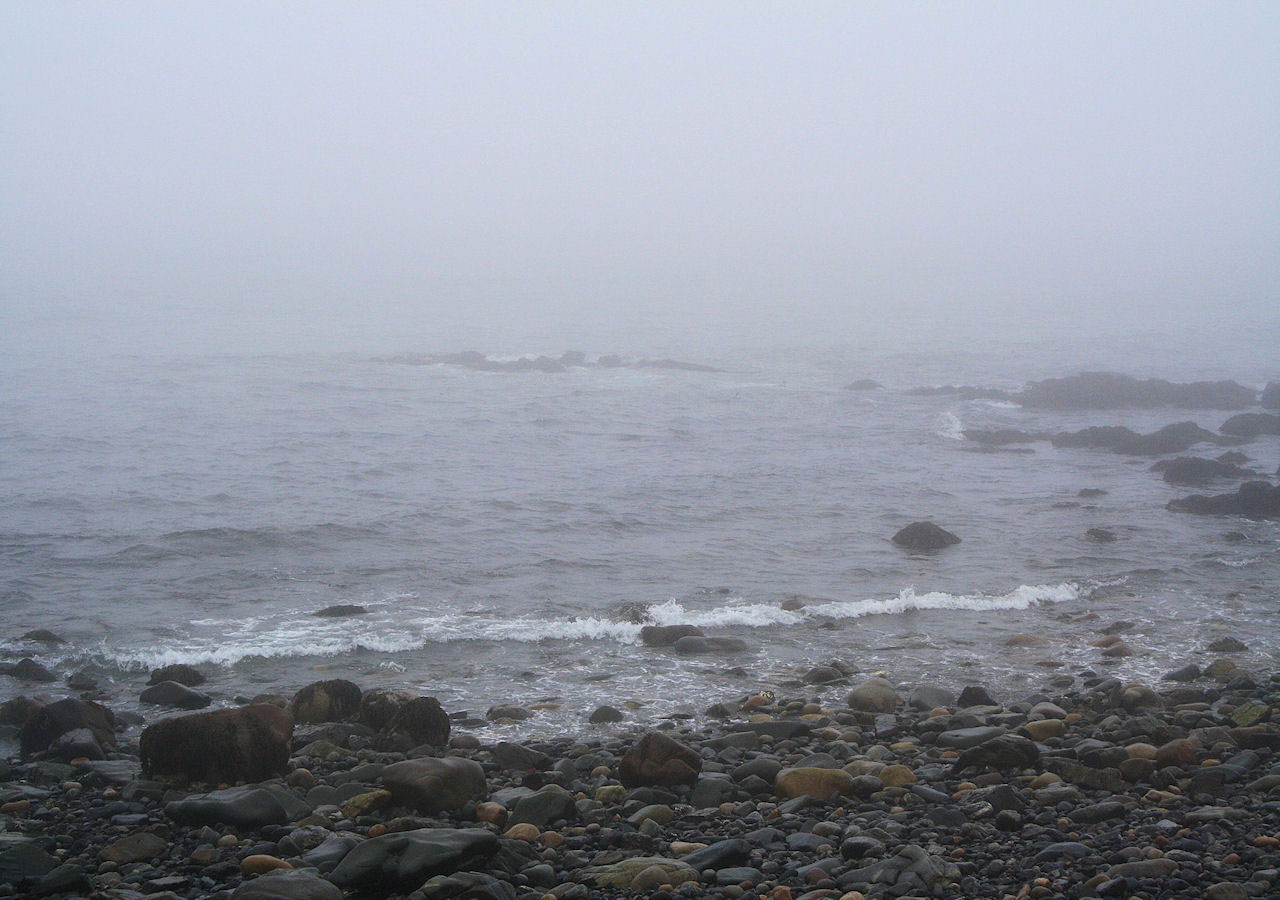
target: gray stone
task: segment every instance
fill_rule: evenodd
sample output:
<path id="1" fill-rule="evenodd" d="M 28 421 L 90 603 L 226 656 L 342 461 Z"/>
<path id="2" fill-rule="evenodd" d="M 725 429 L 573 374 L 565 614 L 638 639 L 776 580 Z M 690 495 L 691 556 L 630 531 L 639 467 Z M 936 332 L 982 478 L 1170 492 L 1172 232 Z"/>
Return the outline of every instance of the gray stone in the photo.
<path id="1" fill-rule="evenodd" d="M 176 822 L 187 825 L 224 824 L 244 828 L 258 828 L 268 825 L 281 825 L 301 819 L 310 813 L 311 806 L 279 786 L 248 785 L 226 789 L 170 802 L 165 806 L 165 814 Z"/>
<path id="2" fill-rule="evenodd" d="M 329 875 L 329 880 L 340 887 L 359 889 L 417 888 L 434 875 L 448 875 L 486 861 L 498 851 L 499 843 L 495 834 L 479 829 L 426 828 L 383 835 L 360 843 L 345 856 Z"/>

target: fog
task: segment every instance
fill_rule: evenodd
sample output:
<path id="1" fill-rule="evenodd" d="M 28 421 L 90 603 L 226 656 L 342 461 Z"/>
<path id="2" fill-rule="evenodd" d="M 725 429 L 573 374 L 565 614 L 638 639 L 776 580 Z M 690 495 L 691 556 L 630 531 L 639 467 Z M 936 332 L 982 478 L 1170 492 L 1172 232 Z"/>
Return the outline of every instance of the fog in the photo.
<path id="1" fill-rule="evenodd" d="M 574 342 L 602 352 L 686 338 L 746 342 L 839 341 L 912 329 L 1052 327 L 1068 322 L 1108 333 L 1155 324 L 1205 334 L 1275 322 L 1280 267 L 1280 9 L 1273 4 L 259 4 L 84 4 L 39 2 L 0 6 L 0 311 L 10 352 L 256 351 L 561 348 Z"/>

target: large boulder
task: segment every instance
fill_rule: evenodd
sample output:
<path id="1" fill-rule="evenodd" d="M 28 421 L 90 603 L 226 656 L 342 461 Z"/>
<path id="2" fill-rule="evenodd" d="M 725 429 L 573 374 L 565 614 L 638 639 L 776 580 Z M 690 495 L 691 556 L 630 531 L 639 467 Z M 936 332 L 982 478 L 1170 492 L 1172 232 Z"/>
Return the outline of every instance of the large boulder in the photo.
<path id="1" fill-rule="evenodd" d="M 144 688 L 138 699 L 143 703 L 181 709 L 201 709 L 210 705 L 212 701 L 208 695 L 194 690 L 176 681 L 163 681 Z"/>
<path id="2" fill-rule="evenodd" d="M 165 805 L 165 814 L 175 822 L 185 825 L 227 825 L 247 829 L 256 829 L 271 825 L 282 825 L 300 820 L 311 812 L 311 806 L 280 786 L 246 785 L 193 796 L 170 802 Z"/>
<path id="3" fill-rule="evenodd" d="M 362 690 L 352 682 L 340 679 L 333 679 L 310 684 L 297 691 L 290 703 L 290 711 L 297 722 L 320 722 L 341 721 L 353 716 L 359 711 L 362 697 Z"/>
<path id="4" fill-rule="evenodd" d="M 854 688 L 847 697 L 847 702 L 851 709 L 867 712 L 880 713 L 891 712 L 901 703 L 901 699 L 892 684 L 884 678 L 874 677 Z"/>
<path id="5" fill-rule="evenodd" d="M 364 841 L 349 852 L 328 875 L 329 880 L 341 888 L 364 889 L 384 893 L 389 890 L 407 891 L 419 887 L 430 877 L 476 867 L 498 852 L 499 842 L 496 834 L 480 829 L 425 828 L 387 834 Z"/>
<path id="6" fill-rule="evenodd" d="M 1260 404 L 1264 409 L 1280 410 L 1280 382 L 1268 382 L 1261 393 Z"/>
<path id="7" fill-rule="evenodd" d="M 458 810 L 470 803 L 485 800 L 488 790 L 483 768 L 475 761 L 458 757 L 433 758 L 424 757 L 401 761 L 388 766 L 382 771 L 382 780 L 396 804 L 409 807 L 425 813 Z"/>
<path id="8" fill-rule="evenodd" d="M 1244 409 L 1254 404 L 1254 391 L 1233 381 L 1173 383 L 1160 379 L 1139 380 L 1129 376 L 1105 372 L 1086 372 L 1073 376 L 1031 382 L 1015 399 L 1027 408 L 1075 409 L 1150 408 L 1167 406 L 1194 409 Z"/>
<path id="9" fill-rule="evenodd" d="M 1040 751 L 1036 744 L 1028 738 L 1013 734 L 1003 734 L 962 751 L 954 764 L 955 771 L 961 771 L 970 767 L 1000 771 L 1016 770 L 1035 765 L 1040 757 Z"/>
<path id="10" fill-rule="evenodd" d="M 660 732 L 648 732 L 621 758 L 618 769 L 619 777 L 625 786 L 693 784 L 702 768 L 702 757 L 691 748 Z"/>
<path id="11" fill-rule="evenodd" d="M 641 641 L 648 646 L 671 646 L 683 637 L 701 637 L 705 635 L 701 628 L 691 625 L 646 625 L 640 629 Z"/>
<path id="12" fill-rule="evenodd" d="M 343 900 L 343 891 L 329 881 L 306 872 L 289 870 L 278 870 L 242 883 L 231 893 L 230 900 Z"/>
<path id="13" fill-rule="evenodd" d="M 26 756 L 46 750 L 63 734 L 81 729 L 87 729 L 100 746 L 115 746 L 116 719 L 111 710 L 94 702 L 68 698 L 43 706 L 34 712 L 22 727 L 19 736 L 21 754 Z"/>
<path id="14" fill-rule="evenodd" d="M 1280 486 L 1274 486 L 1265 481 L 1249 481 L 1240 486 L 1235 493 L 1208 496 L 1195 495 L 1170 501 L 1166 507 L 1171 510 L 1201 515 L 1235 515 L 1253 518 L 1280 518 Z"/>
<path id="15" fill-rule="evenodd" d="M 1161 462 L 1153 466 L 1153 470 L 1162 472 L 1164 481 L 1173 484 L 1202 484 L 1218 478 L 1245 478 L 1255 476 L 1254 472 L 1236 465 L 1216 459 L 1208 459 L 1192 457 L 1180 457 L 1175 459 Z"/>
<path id="16" fill-rule="evenodd" d="M 451 727 L 449 717 L 436 698 L 428 696 L 417 696 L 400 703 L 383 729 L 387 733 L 407 736 L 414 745 L 430 745 L 436 747 L 444 747 L 448 743 Z"/>
<path id="17" fill-rule="evenodd" d="M 148 685 L 155 685 L 164 682 L 174 682 L 189 687 L 198 686 L 206 681 L 204 674 L 190 665 L 178 663 L 156 669 L 151 672 L 148 681 Z"/>
<path id="18" fill-rule="evenodd" d="M 1233 416 L 1225 421 L 1219 429 L 1222 434 L 1251 438 L 1263 435 L 1280 435 L 1280 414 L 1256 413 L 1244 413 Z"/>
<path id="19" fill-rule="evenodd" d="M 140 756 L 144 771 L 151 777 L 212 783 L 261 781 L 287 772 L 293 720 L 289 713 L 274 706 L 263 704 L 233 709 L 227 709 L 160 720 L 145 728 L 140 737 Z"/>
<path id="20" fill-rule="evenodd" d="M 358 715 L 359 722 L 376 731 L 381 731 L 387 727 L 399 709 L 414 698 L 414 695 L 406 691 L 387 688 L 376 688 L 363 692 L 361 697 Z"/>
<path id="21" fill-rule="evenodd" d="M 57 675 L 35 660 L 30 658 L 23 658 L 16 664 L 5 666 L 0 666 L 0 671 L 18 680 L 47 683 L 57 680 Z"/>
<path id="22" fill-rule="evenodd" d="M 892 537 L 892 541 L 897 545 L 913 551 L 931 551 L 941 549 L 959 543 L 961 538 L 929 521 L 918 521 L 905 526 Z"/>

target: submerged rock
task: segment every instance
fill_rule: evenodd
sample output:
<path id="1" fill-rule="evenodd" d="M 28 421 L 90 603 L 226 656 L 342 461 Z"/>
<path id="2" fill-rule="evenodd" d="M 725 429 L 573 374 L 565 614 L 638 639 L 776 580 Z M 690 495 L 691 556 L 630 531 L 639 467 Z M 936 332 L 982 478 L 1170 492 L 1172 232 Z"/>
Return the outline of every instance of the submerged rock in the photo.
<path id="1" fill-rule="evenodd" d="M 1166 482 L 1173 484 L 1202 484 L 1217 478 L 1237 478 L 1254 477 L 1256 473 L 1220 459 L 1208 459 L 1192 457 L 1180 457 L 1172 460 L 1159 462 L 1151 468 L 1155 471 L 1161 471 Z"/>
<path id="2" fill-rule="evenodd" d="M 1280 435 L 1280 414 L 1254 413 L 1243 413 L 1232 417 L 1225 421 L 1219 429 L 1222 434 L 1251 438 L 1263 435 Z"/>
<path id="3" fill-rule="evenodd" d="M 929 521 L 918 521 L 905 526 L 894 535 L 892 540 L 896 545 L 915 551 L 931 551 L 940 549 L 962 542 L 959 537 Z"/>
<path id="4" fill-rule="evenodd" d="M 1209 496 L 1195 495 L 1170 501 L 1167 505 L 1169 510 L 1200 515 L 1236 515 L 1254 518 L 1280 518 L 1280 486 L 1274 486 L 1264 481 L 1249 481 L 1240 486 L 1235 493 Z"/>
<path id="5" fill-rule="evenodd" d="M 1192 409 L 1242 409 L 1251 406 L 1255 399 L 1254 391 L 1233 381 L 1178 383 L 1157 379 L 1137 379 L 1127 375 L 1105 372 L 1086 372 L 1073 376 L 1032 382 L 1013 398 L 1026 407 L 1061 409 L 1095 409 L 1173 407 Z"/>
<path id="6" fill-rule="evenodd" d="M 336 618 L 349 617 L 368 614 L 369 610 L 360 605 L 354 604 L 336 604 L 324 608 L 311 614 L 316 617 L 327 618 Z"/>

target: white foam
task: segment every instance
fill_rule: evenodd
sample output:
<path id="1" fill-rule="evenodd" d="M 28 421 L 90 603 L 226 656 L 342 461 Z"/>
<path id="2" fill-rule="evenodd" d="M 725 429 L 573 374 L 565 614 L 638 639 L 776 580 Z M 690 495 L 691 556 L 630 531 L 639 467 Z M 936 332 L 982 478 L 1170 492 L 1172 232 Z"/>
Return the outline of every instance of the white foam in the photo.
<path id="1" fill-rule="evenodd" d="M 964 439 L 963 426 L 959 418 L 953 412 L 945 411 L 934 420 L 933 430 L 934 434 L 945 439 L 960 441 Z"/>
<path id="2" fill-rule="evenodd" d="M 807 607 L 805 611 L 812 615 L 838 619 L 855 618 L 870 615 L 892 615 L 921 610 L 957 610 L 980 611 L 1026 609 L 1036 604 L 1063 602 L 1079 599 L 1081 591 L 1077 584 L 1066 583 L 1055 585 L 1023 585 L 1004 595 L 958 595 L 945 592 L 929 592 L 918 595 L 913 588 L 905 588 L 896 598 L 853 601 L 839 601 Z"/>

